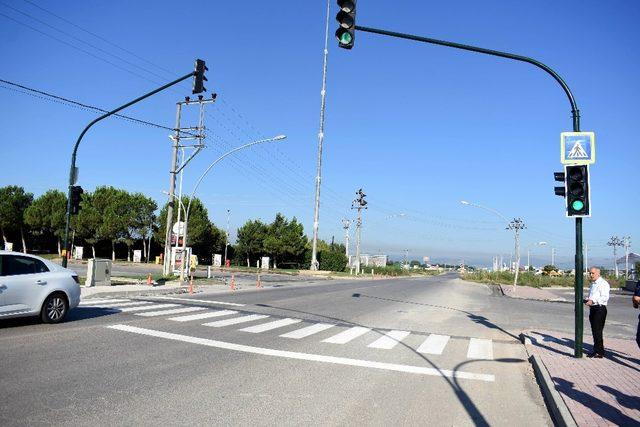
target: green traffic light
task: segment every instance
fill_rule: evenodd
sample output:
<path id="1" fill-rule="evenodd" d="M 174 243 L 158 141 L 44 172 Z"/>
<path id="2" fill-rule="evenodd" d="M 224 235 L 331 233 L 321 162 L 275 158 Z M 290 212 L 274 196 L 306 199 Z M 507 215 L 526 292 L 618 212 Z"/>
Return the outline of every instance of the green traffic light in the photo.
<path id="1" fill-rule="evenodd" d="M 351 43 L 352 39 L 352 37 L 350 33 L 346 31 L 344 33 L 340 35 L 339 42 L 342 44 L 346 45 Z"/>
<path id="2" fill-rule="evenodd" d="M 580 211 L 584 208 L 584 204 L 583 202 L 579 200 L 576 200 L 572 202 L 572 209 L 575 211 Z"/>

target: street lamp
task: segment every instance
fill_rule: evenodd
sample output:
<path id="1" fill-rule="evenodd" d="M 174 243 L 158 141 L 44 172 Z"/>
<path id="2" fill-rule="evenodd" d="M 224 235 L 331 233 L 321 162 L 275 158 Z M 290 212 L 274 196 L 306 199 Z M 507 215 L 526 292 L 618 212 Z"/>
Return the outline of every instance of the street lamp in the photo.
<path id="1" fill-rule="evenodd" d="M 506 229 L 514 231 L 515 251 L 516 261 L 516 265 L 514 279 L 514 291 L 517 284 L 518 277 L 520 264 L 520 259 L 519 236 L 520 231 L 526 227 L 521 219 L 515 217 L 511 222 L 502 214 L 498 211 L 494 209 L 484 206 L 463 200 L 460 201 L 464 205 L 471 206 L 483 209 L 488 211 L 500 217 L 507 225 Z"/>
<path id="2" fill-rule="evenodd" d="M 544 241 L 540 241 L 542 242 L 532 243 L 527 246 L 527 270 L 531 269 L 530 268 L 530 248 L 533 246 L 543 246 L 547 244 L 548 243 Z"/>
<path id="3" fill-rule="evenodd" d="M 271 138 L 254 141 L 235 148 L 225 153 L 211 163 L 199 178 L 196 183 L 192 192 L 189 197 L 189 201 L 185 213 L 185 221 L 182 254 L 183 252 L 183 261 L 181 264 L 180 280 L 184 281 L 184 268 L 185 262 L 184 255 L 186 251 L 188 228 L 188 222 L 191 204 L 194 196 L 199 186 L 205 177 L 214 166 L 229 155 L 241 150 L 258 144 L 283 140 L 287 137 L 284 135 L 279 135 Z"/>

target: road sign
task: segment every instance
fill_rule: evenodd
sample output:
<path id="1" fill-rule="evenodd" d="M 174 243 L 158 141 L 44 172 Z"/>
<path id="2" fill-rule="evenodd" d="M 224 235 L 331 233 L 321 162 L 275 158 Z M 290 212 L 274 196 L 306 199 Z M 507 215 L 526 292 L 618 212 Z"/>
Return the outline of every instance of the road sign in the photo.
<path id="1" fill-rule="evenodd" d="M 568 165 L 582 165 L 595 163 L 595 132 L 561 132 L 561 163 Z"/>

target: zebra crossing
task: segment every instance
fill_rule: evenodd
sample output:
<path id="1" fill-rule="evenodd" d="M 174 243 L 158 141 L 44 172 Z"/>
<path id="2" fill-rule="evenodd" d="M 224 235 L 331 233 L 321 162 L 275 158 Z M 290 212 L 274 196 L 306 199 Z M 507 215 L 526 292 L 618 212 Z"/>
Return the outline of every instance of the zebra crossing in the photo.
<path id="1" fill-rule="evenodd" d="M 147 318 L 169 316 L 165 320 L 181 323 L 199 321 L 206 321 L 200 326 L 219 328 L 240 326 L 239 332 L 258 334 L 289 327 L 296 328 L 277 336 L 286 339 L 298 340 L 321 335 L 320 343 L 336 345 L 345 345 L 359 338 L 369 338 L 365 347 L 378 350 L 392 350 L 409 337 L 418 335 L 423 340 L 414 350 L 419 353 L 431 355 L 444 355 L 451 338 L 447 335 L 431 334 L 414 334 L 408 331 L 396 330 L 388 330 L 381 336 L 381 331 L 361 326 L 347 326 L 319 322 L 310 324 L 302 319 L 290 318 L 273 319 L 270 315 L 242 313 L 238 311 L 197 306 L 186 306 L 182 304 L 146 301 L 133 301 L 126 299 L 106 299 L 102 300 L 91 300 L 79 303 L 81 307 L 113 310 Z M 493 360 L 493 343 L 492 339 L 466 338 L 467 344 L 466 359 Z M 208 322 L 206 320 L 222 318 Z M 253 322 L 256 324 L 243 326 Z M 375 339 L 371 339 L 375 334 Z"/>

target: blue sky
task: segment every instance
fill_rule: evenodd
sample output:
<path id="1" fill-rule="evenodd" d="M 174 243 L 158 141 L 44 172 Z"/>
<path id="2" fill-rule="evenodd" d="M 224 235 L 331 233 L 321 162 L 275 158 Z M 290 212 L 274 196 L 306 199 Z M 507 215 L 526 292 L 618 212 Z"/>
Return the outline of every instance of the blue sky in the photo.
<path id="1" fill-rule="evenodd" d="M 362 186 L 369 202 L 362 231 L 364 252 L 386 252 L 399 259 L 408 248 L 410 258 L 489 264 L 495 254 L 509 258 L 514 241 L 497 214 L 459 203 L 466 200 L 524 220 L 528 228 L 522 232 L 523 258 L 529 244 L 546 240 L 547 247 L 531 247 L 534 264 L 549 263 L 553 246 L 558 265 L 572 266 L 574 249 L 574 222 L 564 217 L 564 201 L 553 194 L 553 171 L 560 171 L 560 132 L 571 131 L 570 105 L 560 86 L 547 74 L 528 64 L 458 50 L 357 32 L 354 50 L 338 49 L 334 38 L 336 5 L 332 0 L 331 7 L 326 119 L 319 237 L 343 242 L 342 218 L 356 217 L 349 205 Z M 287 3 L 250 0 L 237 7 L 237 2 L 101 1 L 75 2 L 0 0 L 0 78 L 109 110 L 192 70 L 195 57 L 205 59 L 209 68 L 207 88 L 218 93 L 218 102 L 206 111 L 207 149 L 190 164 L 184 175 L 184 192 L 190 192 L 201 173 L 217 156 L 243 143 L 280 134 L 289 136 L 284 142 L 253 147 L 215 166 L 198 191 L 214 222 L 223 228 L 230 208 L 232 231 L 252 217 L 271 221 L 278 211 L 298 218 L 311 236 L 326 4 L 324 0 Z M 591 169 L 592 218 L 584 220 L 584 233 L 590 261 L 611 265 L 612 251 L 605 244 L 611 236 L 631 235 L 633 250 L 640 244 L 639 144 L 632 140 L 638 115 L 640 60 L 638 53 L 640 6 L 637 2 L 564 1 L 513 2 L 485 1 L 426 2 L 415 0 L 398 2 L 359 1 L 357 24 L 502 50 L 535 58 L 556 70 L 571 87 L 582 114 L 582 130 L 596 132 L 597 162 Z M 38 195 L 50 188 L 65 189 L 73 142 L 96 113 L 17 92 L 15 88 L 2 83 L 0 93 L 2 137 L 0 186 L 17 184 Z M 89 191 L 99 185 L 111 185 L 145 193 L 164 204 L 170 164 L 169 131 L 113 118 L 99 123 L 88 132 L 79 150 L 80 184 Z M 173 128 L 176 102 L 190 93 L 190 80 L 124 111 L 128 115 Z M 182 125 L 195 124 L 195 114 L 188 113 Z"/>

